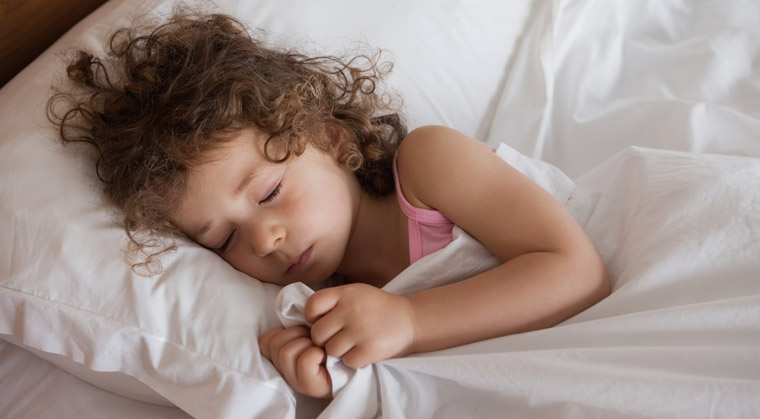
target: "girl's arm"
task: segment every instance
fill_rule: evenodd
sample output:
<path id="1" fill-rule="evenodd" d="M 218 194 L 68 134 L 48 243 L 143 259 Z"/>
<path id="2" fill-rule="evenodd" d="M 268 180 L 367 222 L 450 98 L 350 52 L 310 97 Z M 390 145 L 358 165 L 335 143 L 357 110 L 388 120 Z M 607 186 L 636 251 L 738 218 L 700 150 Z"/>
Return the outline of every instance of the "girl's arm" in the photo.
<path id="1" fill-rule="evenodd" d="M 509 165 L 487 148 L 457 131 L 441 127 L 424 127 L 411 133 L 400 146 L 398 164 L 404 194 L 413 205 L 437 209 L 483 244 L 504 263 L 500 266 L 464 281 L 423 291 L 410 296 L 416 316 L 416 339 L 413 351 L 429 351 L 498 336 L 545 328 L 556 324 L 591 306 L 609 294 L 610 286 L 607 270 L 599 253 L 581 227 L 560 203 L 544 189 Z"/>
<path id="2" fill-rule="evenodd" d="M 342 358 L 347 365 L 356 367 L 403 354 L 441 349 L 499 336 L 539 329 L 554 325 L 589 307 L 609 294 L 610 288 L 607 271 L 595 247 L 575 220 L 555 198 L 481 144 L 454 130 L 441 127 L 425 127 L 413 131 L 401 144 L 397 160 L 403 192 L 408 201 L 417 207 L 437 209 L 482 243 L 503 262 L 500 266 L 465 280 L 405 296 L 397 296 L 363 284 L 355 284 L 318 291 L 308 300 L 305 309 L 306 319 L 313 323 L 311 336 L 314 343 L 324 347 L 328 354 Z"/>

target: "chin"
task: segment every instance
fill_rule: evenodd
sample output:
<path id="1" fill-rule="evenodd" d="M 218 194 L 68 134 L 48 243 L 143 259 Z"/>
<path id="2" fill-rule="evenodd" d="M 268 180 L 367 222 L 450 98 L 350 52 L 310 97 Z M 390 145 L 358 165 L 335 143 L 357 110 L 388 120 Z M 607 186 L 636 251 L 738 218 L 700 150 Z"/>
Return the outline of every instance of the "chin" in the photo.
<path id="1" fill-rule="evenodd" d="M 308 272 L 308 277 L 299 278 L 299 282 L 300 281 L 308 285 L 317 285 L 322 284 L 329 280 L 335 273 L 335 269 L 326 269 L 325 270 L 323 266 L 322 269 L 318 269 L 316 268 Z"/>

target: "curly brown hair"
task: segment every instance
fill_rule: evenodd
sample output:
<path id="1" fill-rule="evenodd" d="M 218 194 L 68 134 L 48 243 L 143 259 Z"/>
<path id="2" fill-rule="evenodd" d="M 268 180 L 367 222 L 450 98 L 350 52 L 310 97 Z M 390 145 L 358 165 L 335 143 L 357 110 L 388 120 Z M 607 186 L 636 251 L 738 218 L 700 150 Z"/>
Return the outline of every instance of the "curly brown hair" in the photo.
<path id="1" fill-rule="evenodd" d="M 378 93 L 378 84 L 391 68 L 391 64 L 379 62 L 379 53 L 358 55 L 350 59 L 327 56 L 311 57 L 265 45 L 263 41 L 255 39 L 244 24 L 230 16 L 177 9 L 167 22 L 151 27 L 122 28 L 113 33 L 107 46 L 107 56 L 104 60 L 80 49 L 67 68 L 68 77 L 75 84 L 71 92 L 56 89 L 48 104 L 48 117 L 58 127 L 63 143 L 82 142 L 92 145 L 95 151 L 95 170 L 107 197 L 123 212 L 125 228 L 133 249 L 142 251 L 146 259 L 132 266 L 149 267 L 156 255 L 170 248 L 147 254 L 144 249 L 156 246 L 158 236 L 181 233 L 169 220 L 185 194 L 189 169 L 203 162 L 204 155 L 243 129 L 255 128 L 268 135 L 265 147 L 267 158 L 274 162 L 282 162 L 301 154 L 309 144 L 324 150 L 337 149 L 338 161 L 357 176 L 363 189 L 369 193 L 383 195 L 393 191 L 392 158 L 399 144 L 406 134 L 405 124 L 387 96 Z M 327 132 L 333 135 L 314 135 Z"/>

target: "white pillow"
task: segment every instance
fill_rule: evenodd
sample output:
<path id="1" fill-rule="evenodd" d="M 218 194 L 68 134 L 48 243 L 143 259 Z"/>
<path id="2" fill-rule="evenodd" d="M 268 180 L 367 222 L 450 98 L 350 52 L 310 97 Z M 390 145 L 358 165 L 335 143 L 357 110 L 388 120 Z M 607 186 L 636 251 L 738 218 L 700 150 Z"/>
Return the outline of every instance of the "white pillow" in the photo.
<path id="1" fill-rule="evenodd" d="M 172 1 L 149 3 L 112 0 L 79 24 L 0 91 L 0 231 L 0 337 L 28 349 L 89 382 L 125 396 L 157 403 L 173 403 L 193 416 L 218 418 L 242 416 L 293 417 L 297 398 L 269 362 L 258 356 L 257 336 L 278 323 L 273 306 L 278 287 L 262 283 L 236 271 L 211 252 L 185 240 L 178 240 L 178 251 L 162 256 L 163 274 L 148 278 L 134 275 L 125 259 L 126 234 L 104 201 L 90 163 L 77 146 L 63 147 L 44 113 L 51 86 L 64 79 L 62 53 L 77 44 L 98 52 L 110 31 L 131 21 L 133 14 L 169 12 Z M 272 39 L 282 39 L 316 51 L 339 52 L 359 40 L 388 50 L 397 67 L 388 85 L 403 92 L 412 127 L 421 124 L 447 124 L 474 136 L 490 125 L 490 115 L 513 49 L 527 17 L 531 0 L 507 3 L 492 1 L 440 3 L 436 0 L 383 2 L 346 0 L 329 2 L 229 0 L 220 2 L 220 8 L 255 26 L 269 28 Z"/>

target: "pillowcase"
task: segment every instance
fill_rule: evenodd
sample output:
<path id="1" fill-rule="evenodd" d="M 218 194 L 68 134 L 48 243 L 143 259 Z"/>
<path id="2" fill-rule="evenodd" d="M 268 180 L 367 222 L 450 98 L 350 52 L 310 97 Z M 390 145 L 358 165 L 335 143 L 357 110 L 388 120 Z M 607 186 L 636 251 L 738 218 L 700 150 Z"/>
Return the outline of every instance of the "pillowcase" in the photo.
<path id="1" fill-rule="evenodd" d="M 273 305 L 279 286 L 264 284 L 235 270 L 215 254 L 184 239 L 176 239 L 177 251 L 160 256 L 163 272 L 150 278 L 134 275 L 123 251 L 128 242 L 117 216 L 105 203 L 91 165 L 80 146 L 63 147 L 44 113 L 52 84 L 59 84 L 65 79 L 63 53 L 76 45 L 98 53 L 112 30 L 131 23 L 134 15 L 171 13 L 172 1 L 135 2 L 112 0 L 81 22 L 0 91 L 0 230 L 0 337 L 25 348 L 93 384 L 122 395 L 149 402 L 175 405 L 195 417 L 293 417 L 298 409 L 318 408 L 293 393 L 271 364 L 260 356 L 256 341 L 263 332 L 278 324 Z M 411 127 L 423 124 L 446 124 L 474 136 L 489 126 L 491 112 L 513 49 L 525 23 L 531 2 L 448 2 L 445 6 L 434 0 L 382 2 L 344 0 L 327 3 L 271 0 L 220 0 L 219 10 L 236 16 L 253 27 L 267 28 L 271 40 L 301 47 L 307 52 L 339 53 L 361 41 L 373 48 L 385 48 L 397 66 L 387 84 L 403 93 Z"/>

